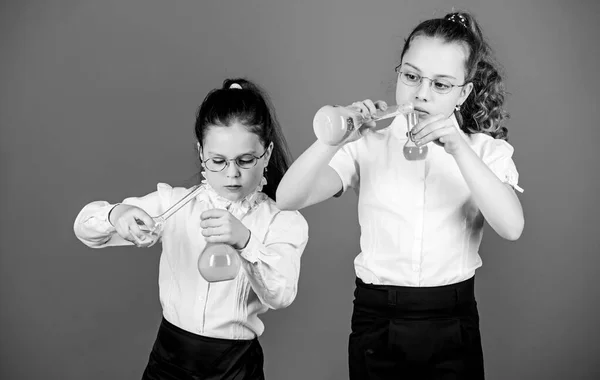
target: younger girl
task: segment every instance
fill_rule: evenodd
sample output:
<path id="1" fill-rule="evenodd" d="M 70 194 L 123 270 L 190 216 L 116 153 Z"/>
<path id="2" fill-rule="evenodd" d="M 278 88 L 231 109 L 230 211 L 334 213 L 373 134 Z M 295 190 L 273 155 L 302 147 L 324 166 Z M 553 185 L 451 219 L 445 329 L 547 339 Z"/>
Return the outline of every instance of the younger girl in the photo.
<path id="1" fill-rule="evenodd" d="M 377 131 L 363 128 L 339 146 L 331 147 L 317 141 L 294 163 L 283 179 L 277 192 L 279 208 L 300 209 L 325 200 L 350 188 L 358 192 L 361 252 L 354 261 L 357 278 L 349 348 L 350 379 L 484 379 L 478 312 L 474 295 L 474 273 L 482 263 L 478 252 L 485 220 L 502 237 L 515 241 L 521 234 L 524 223 L 521 205 L 513 190 L 518 188 L 518 174 L 512 159 L 513 148 L 506 141 L 503 80 L 476 21 L 467 13 L 452 13 L 443 18 L 424 21 L 415 28 L 406 41 L 397 68 L 396 103 L 401 104 L 412 103 L 422 120 L 409 132 L 404 116 L 397 117 L 389 128 Z M 402 155 L 408 132 L 419 146 L 428 145 L 428 155 L 423 161 L 409 161 Z M 365 101 L 353 104 L 354 108 L 368 116 L 388 106 L 384 102 Z"/>
<path id="2" fill-rule="evenodd" d="M 257 339 L 265 329 L 258 315 L 268 310 L 288 307 L 296 296 L 301 256 L 308 240 L 308 228 L 304 218 L 296 211 L 280 211 L 275 204 L 275 190 L 288 166 L 287 147 L 279 125 L 267 99 L 255 85 L 243 79 L 224 80 L 222 89 L 211 90 L 198 110 L 195 128 L 199 156 L 203 169 L 202 192 L 166 221 L 161 237 L 162 247 L 159 272 L 160 300 L 164 316 L 142 379 L 263 379 L 263 352 Z M 74 229 L 76 236 L 89 247 L 98 248 L 121 245 L 149 246 L 156 241 L 138 225 L 143 222 L 150 229 L 155 226 L 151 216 L 159 215 L 191 191 L 159 183 L 156 191 L 144 196 L 127 198 L 120 205 L 97 200 L 85 206 L 76 218 Z M 243 268 L 232 281 L 209 283 L 200 275 L 197 264 L 199 256 L 208 242 L 228 243 L 238 250 Z"/>

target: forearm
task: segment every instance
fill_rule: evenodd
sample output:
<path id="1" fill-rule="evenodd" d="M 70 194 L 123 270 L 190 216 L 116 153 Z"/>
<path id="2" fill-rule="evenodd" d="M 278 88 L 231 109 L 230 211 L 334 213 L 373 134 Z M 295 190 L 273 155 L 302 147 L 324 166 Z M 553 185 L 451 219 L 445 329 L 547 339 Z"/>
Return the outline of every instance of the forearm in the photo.
<path id="1" fill-rule="evenodd" d="M 477 155 L 472 149 L 466 147 L 454 155 L 457 164 L 471 192 L 475 202 L 490 226 L 502 237 L 509 240 L 517 240 L 523 231 L 524 223 L 523 211 L 520 202 L 513 189 L 498 178 Z"/>
<path id="2" fill-rule="evenodd" d="M 290 305 L 296 297 L 300 270 L 300 257 L 306 243 L 300 246 L 295 246 L 288 244 L 275 244 L 267 247 L 251 236 L 249 247 L 241 252 L 243 266 L 252 288 L 263 304 L 267 305 L 270 309 L 279 309 L 284 308 Z"/>
<path id="3" fill-rule="evenodd" d="M 91 248 L 101 248 L 111 246 L 133 245 L 133 243 L 119 236 L 114 226 L 115 221 L 118 219 L 120 209 L 125 205 L 135 206 L 156 216 L 161 210 L 159 193 L 156 191 L 142 197 L 130 197 L 117 204 L 111 204 L 105 201 L 95 201 L 88 204 L 78 214 L 74 223 L 74 232 L 78 239 Z M 164 189 L 170 194 L 171 188 L 168 186 Z"/>
<path id="4" fill-rule="evenodd" d="M 334 146 L 328 146 L 317 140 L 293 163 L 286 173 L 279 185 L 277 191 L 277 206 L 283 210 L 297 210 L 319 202 L 335 194 L 329 194 L 329 189 L 336 186 L 323 172 L 329 169 L 328 164 L 336 153 L 341 148 Z"/>
<path id="5" fill-rule="evenodd" d="M 117 245 L 128 245 L 132 243 L 120 238 L 116 233 L 114 226 L 108 221 L 108 215 L 115 205 L 110 204 L 104 201 L 95 201 L 85 206 L 78 215 L 74 223 L 74 233 L 79 240 L 89 247 L 94 248 L 100 248 Z"/>

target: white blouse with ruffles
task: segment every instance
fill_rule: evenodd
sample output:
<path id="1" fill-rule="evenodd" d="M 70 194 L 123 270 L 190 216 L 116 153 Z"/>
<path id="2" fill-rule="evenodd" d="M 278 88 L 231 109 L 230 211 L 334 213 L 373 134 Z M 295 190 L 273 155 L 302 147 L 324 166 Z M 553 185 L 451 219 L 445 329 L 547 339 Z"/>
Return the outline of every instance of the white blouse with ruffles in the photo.
<path id="1" fill-rule="evenodd" d="M 175 325 L 190 332 L 209 337 L 244 340 L 252 339 L 263 334 L 264 326 L 258 315 L 270 309 L 284 308 L 291 304 L 297 293 L 301 257 L 308 240 L 308 226 L 302 215 L 296 211 L 281 211 L 267 195 L 257 190 L 240 202 L 232 202 L 220 196 L 208 184 L 204 183 L 202 192 L 167 220 L 162 235 L 162 251 L 159 268 L 159 282 L 160 300 L 165 318 Z M 242 259 L 242 269 L 236 278 L 230 281 L 209 283 L 200 275 L 197 265 L 198 258 L 207 243 L 201 233 L 200 220 L 201 213 L 212 208 L 226 209 L 242 222 L 252 233 L 246 248 L 239 251 Z M 85 206 L 75 220 L 74 229 L 76 236 L 89 247 L 96 248 L 132 244 L 119 236 L 107 218 L 110 211 L 115 205 L 104 201 L 94 201 Z M 127 198 L 121 203 L 138 206 L 152 216 L 159 215 L 187 194 L 191 190 L 159 183 L 156 191 L 142 197 Z"/>

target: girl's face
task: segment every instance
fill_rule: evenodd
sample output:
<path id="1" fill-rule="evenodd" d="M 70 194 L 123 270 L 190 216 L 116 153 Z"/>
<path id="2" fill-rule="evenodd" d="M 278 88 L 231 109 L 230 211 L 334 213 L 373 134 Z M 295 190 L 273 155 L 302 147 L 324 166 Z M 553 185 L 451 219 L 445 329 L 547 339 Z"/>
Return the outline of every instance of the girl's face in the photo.
<path id="1" fill-rule="evenodd" d="M 232 201 L 239 201 L 254 191 L 261 181 L 265 167 L 267 167 L 272 150 L 272 142 L 265 150 L 257 134 L 247 131 L 246 127 L 236 121 L 228 126 L 209 126 L 205 134 L 201 152 L 200 152 L 206 179 L 212 188 L 221 196 Z M 219 171 L 212 171 L 220 168 L 224 168 Z"/>
<path id="2" fill-rule="evenodd" d="M 465 65 L 468 54 L 468 48 L 462 44 L 445 42 L 438 38 L 418 36 L 411 41 L 409 48 L 406 52 L 399 70 L 401 74 L 398 75 L 396 91 L 396 103 L 401 104 L 411 102 L 419 113 L 421 118 L 426 118 L 440 114 L 450 117 L 454 111 L 456 105 L 461 105 L 467 98 L 473 87 L 471 82 L 462 87 L 452 87 L 448 93 L 443 94 L 435 91 L 445 88 L 442 82 L 432 83 L 432 81 L 437 79 L 452 85 L 463 85 L 465 80 Z M 409 86 L 402 81 L 401 77 L 402 73 L 412 80 L 422 78 L 421 83 L 414 86 Z"/>

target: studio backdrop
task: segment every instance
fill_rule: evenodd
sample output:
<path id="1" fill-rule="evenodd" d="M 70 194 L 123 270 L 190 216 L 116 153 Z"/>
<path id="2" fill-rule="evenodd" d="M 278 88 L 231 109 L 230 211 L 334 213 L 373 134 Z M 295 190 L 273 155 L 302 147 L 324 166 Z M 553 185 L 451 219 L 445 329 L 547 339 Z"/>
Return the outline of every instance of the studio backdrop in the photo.
<path id="1" fill-rule="evenodd" d="M 600 130 L 598 120 L 600 6 L 597 1 L 471 0 L 335 0 L 161 1 L 157 0 L 51 1 L 12 0 L 0 4 L 0 378 L 8 380 L 50 379 L 57 380 L 140 379 L 161 318 L 157 281 L 160 246 L 144 249 L 125 247 L 91 250 L 75 238 L 72 227 L 77 213 L 88 202 L 100 199 L 115 202 L 154 191 L 158 182 L 189 186 L 198 172 L 193 129 L 196 110 L 208 91 L 221 85 L 223 78 L 242 76 L 260 83 L 270 95 L 295 158 L 315 140 L 311 118 L 324 104 L 347 104 L 367 98 L 394 102 L 395 68 L 405 36 L 423 19 L 442 16 L 454 8 L 471 11 L 480 22 L 505 72 L 508 92 L 509 136 L 524 193 L 520 196 L 526 220 L 523 236 L 516 242 L 503 241 L 487 226 L 480 252 L 484 263 L 476 278 L 487 379 L 600 379 L 599 285 L 596 279 L 600 264 L 599 202 L 600 184 Z M 303 257 L 298 297 L 289 308 L 264 314 L 266 330 L 261 340 L 265 352 L 267 380 L 347 379 L 347 347 L 354 286 L 353 260 L 360 250 L 356 195 L 350 193 L 302 211 L 310 226 L 310 240 Z"/>

